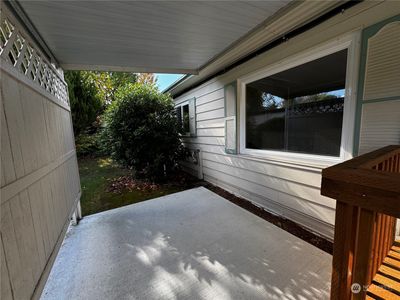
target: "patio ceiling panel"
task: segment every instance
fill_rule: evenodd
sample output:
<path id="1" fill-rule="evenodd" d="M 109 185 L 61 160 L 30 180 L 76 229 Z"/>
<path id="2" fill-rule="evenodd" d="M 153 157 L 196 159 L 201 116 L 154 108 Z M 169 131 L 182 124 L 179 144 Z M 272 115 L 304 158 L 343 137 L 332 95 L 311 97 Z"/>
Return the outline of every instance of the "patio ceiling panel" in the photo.
<path id="1" fill-rule="evenodd" d="M 19 5 L 63 69 L 94 69 L 122 71 L 183 73 L 194 74 L 208 62 L 291 2 L 291 0 L 282 0 L 278 1 L 248 1 L 244 2 L 234 1 L 61 1 L 18 1 Z"/>

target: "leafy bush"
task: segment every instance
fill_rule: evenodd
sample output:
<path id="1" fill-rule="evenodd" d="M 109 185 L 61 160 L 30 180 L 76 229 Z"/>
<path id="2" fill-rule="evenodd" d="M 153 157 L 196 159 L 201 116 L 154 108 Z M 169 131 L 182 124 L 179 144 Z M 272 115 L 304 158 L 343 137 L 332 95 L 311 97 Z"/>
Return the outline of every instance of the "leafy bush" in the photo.
<path id="1" fill-rule="evenodd" d="M 105 116 L 105 127 L 103 131 L 102 144 L 110 149 L 112 157 L 124 165 L 133 168 L 136 176 L 143 177 L 156 181 L 164 179 L 174 170 L 178 158 L 181 152 L 181 145 L 179 132 L 180 128 L 175 114 L 173 102 L 170 96 L 160 93 L 154 86 L 148 85 L 135 84 L 119 90 L 116 95 L 116 98 L 107 110 Z"/>
<path id="2" fill-rule="evenodd" d="M 97 133 L 91 134 L 87 133 L 83 133 L 79 135 L 78 135 L 75 140 L 77 155 L 79 157 L 89 157 L 87 156 L 93 157 L 102 155 L 102 150 L 100 146 L 101 144 L 99 138 L 99 134 Z"/>

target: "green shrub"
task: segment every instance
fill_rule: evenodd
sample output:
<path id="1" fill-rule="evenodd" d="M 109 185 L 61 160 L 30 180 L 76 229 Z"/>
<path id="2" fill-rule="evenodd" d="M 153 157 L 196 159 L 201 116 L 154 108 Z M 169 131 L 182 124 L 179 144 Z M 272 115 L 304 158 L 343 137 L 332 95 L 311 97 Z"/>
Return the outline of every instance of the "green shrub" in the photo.
<path id="1" fill-rule="evenodd" d="M 69 98 L 73 124 L 73 129 L 76 136 L 83 132 L 96 121 L 97 116 L 103 111 L 103 100 L 99 97 L 97 88 L 92 76 L 91 72 L 81 71 L 69 71 L 65 73 L 65 79 L 68 84 Z"/>
<path id="2" fill-rule="evenodd" d="M 160 181 L 170 175 L 176 166 L 182 148 L 179 133 L 180 128 L 175 114 L 173 102 L 169 95 L 161 94 L 155 87 L 147 85 L 135 84 L 119 90 L 114 101 L 106 111 L 105 120 L 105 127 L 102 134 L 102 144 L 111 151 L 112 157 L 124 165 L 132 168 L 136 176 L 145 178 L 156 181 Z"/>
<path id="3" fill-rule="evenodd" d="M 99 134 L 97 133 L 92 134 L 86 133 L 82 133 L 76 137 L 75 142 L 77 154 L 78 157 L 86 157 L 90 156 L 92 157 L 99 156 L 102 154 L 99 140 Z"/>

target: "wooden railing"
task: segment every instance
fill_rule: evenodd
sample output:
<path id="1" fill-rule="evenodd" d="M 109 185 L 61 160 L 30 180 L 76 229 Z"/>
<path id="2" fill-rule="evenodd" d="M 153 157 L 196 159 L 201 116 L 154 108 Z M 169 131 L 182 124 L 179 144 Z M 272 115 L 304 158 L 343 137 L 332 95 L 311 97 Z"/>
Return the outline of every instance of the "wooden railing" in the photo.
<path id="1" fill-rule="evenodd" d="M 331 289 L 331 299 L 400 299 L 400 253 L 394 238 L 396 218 L 400 218 L 400 145 L 386 147 L 323 170 L 322 179 L 321 194 L 337 200 L 336 207 L 333 263 Z"/>

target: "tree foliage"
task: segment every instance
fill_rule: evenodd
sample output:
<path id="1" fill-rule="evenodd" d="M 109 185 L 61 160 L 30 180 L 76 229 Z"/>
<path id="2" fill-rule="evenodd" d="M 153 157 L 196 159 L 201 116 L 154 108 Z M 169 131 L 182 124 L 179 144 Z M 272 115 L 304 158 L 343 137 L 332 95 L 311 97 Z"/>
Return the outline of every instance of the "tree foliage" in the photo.
<path id="1" fill-rule="evenodd" d="M 129 72 L 101 72 L 95 71 L 97 72 L 90 72 L 92 80 L 93 80 L 96 86 L 99 97 L 104 100 L 105 105 L 109 105 L 112 102 L 117 91 L 122 88 L 126 88 L 127 85 L 130 85 L 136 82 L 138 78 L 137 74 Z"/>
<path id="2" fill-rule="evenodd" d="M 105 123 L 104 140 L 107 140 L 106 146 L 110 147 L 113 158 L 127 166 L 132 167 L 136 176 L 143 176 L 149 179 L 157 181 L 161 180 L 174 169 L 181 150 L 181 146 L 178 122 L 175 114 L 173 102 L 170 96 L 159 93 L 157 89 L 153 85 L 134 84 L 119 90 L 115 100 L 107 110 L 106 114 Z"/>
<path id="3" fill-rule="evenodd" d="M 127 87 L 132 86 L 137 80 L 137 74 L 125 72 L 109 72 L 87 71 L 67 71 L 65 76 L 68 86 L 75 135 L 78 135 L 93 124 L 104 111 L 107 106 L 113 101 L 115 95 L 119 89 L 128 90 Z"/>
<path id="4" fill-rule="evenodd" d="M 154 86 L 157 82 L 157 77 L 153 74 L 155 73 L 139 73 L 138 75 L 137 82 L 141 84 L 149 85 L 153 85 Z"/>
<path id="5" fill-rule="evenodd" d="M 68 85 L 69 97 L 74 131 L 75 135 L 78 135 L 94 122 L 99 113 L 103 110 L 103 102 L 98 93 L 96 85 L 91 76 L 91 72 L 79 71 L 69 71 L 65 73 L 65 79 Z"/>

